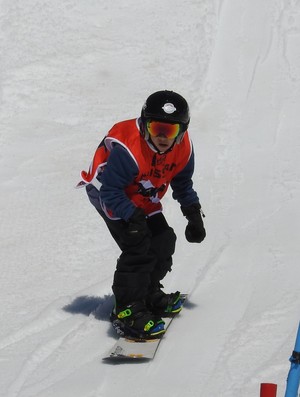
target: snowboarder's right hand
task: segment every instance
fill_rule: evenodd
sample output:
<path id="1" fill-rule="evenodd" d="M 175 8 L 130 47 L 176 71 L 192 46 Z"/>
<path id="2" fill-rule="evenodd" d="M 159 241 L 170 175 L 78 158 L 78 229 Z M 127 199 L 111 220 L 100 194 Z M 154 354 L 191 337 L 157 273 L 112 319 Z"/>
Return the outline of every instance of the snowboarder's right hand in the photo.
<path id="1" fill-rule="evenodd" d="M 146 236 L 150 236 L 150 231 L 147 224 L 144 210 L 141 208 L 137 207 L 134 212 L 132 216 L 128 219 L 128 225 L 123 236 L 123 238 L 125 243 L 131 245 L 135 245 L 142 241 Z"/>

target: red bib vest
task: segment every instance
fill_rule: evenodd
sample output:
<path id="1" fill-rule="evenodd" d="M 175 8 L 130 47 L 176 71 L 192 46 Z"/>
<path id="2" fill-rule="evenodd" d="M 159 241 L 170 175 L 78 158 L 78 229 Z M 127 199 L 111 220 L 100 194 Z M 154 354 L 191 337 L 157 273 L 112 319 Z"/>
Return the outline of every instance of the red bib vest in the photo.
<path id="1" fill-rule="evenodd" d="M 114 144 L 120 144 L 125 148 L 136 164 L 139 172 L 130 186 L 126 187 L 125 191 L 128 197 L 136 206 L 144 209 L 146 214 L 150 215 L 161 210 L 161 205 L 160 201 L 166 192 L 171 181 L 187 164 L 192 152 L 192 146 L 189 137 L 188 132 L 186 132 L 180 144 L 175 144 L 170 152 L 161 154 L 157 153 L 149 146 L 147 142 L 141 134 L 136 119 L 132 119 L 115 124 L 104 139 L 104 143 L 100 144 L 94 156 L 92 163 L 88 172 L 82 171 L 81 175 L 83 180 L 82 185 L 92 183 L 95 187 L 99 188 L 100 184 L 96 178 L 99 173 L 104 172 L 106 163 Z M 107 214 L 109 209 L 104 209 Z"/>

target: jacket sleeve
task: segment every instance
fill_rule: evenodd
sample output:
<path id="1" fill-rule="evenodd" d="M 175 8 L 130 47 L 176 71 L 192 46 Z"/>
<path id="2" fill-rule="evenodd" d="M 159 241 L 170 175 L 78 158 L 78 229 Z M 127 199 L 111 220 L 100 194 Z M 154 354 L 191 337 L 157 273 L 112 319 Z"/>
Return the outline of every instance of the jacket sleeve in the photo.
<path id="1" fill-rule="evenodd" d="M 116 143 L 111 152 L 107 164 L 104 171 L 100 177 L 101 186 L 100 191 L 100 200 L 104 203 L 107 208 L 113 212 L 114 216 L 119 217 L 127 221 L 133 213 L 136 207 L 128 197 L 125 192 L 125 188 L 132 183 L 138 172 L 138 168 L 135 162 L 124 147 Z"/>
<path id="2" fill-rule="evenodd" d="M 182 207 L 187 207 L 195 203 L 199 203 L 199 199 L 197 194 L 193 187 L 193 183 L 192 178 L 194 171 L 194 151 L 192 150 L 191 156 L 187 164 L 182 171 L 177 174 L 171 181 L 171 187 L 173 191 L 172 195 L 174 199 L 178 201 Z"/>

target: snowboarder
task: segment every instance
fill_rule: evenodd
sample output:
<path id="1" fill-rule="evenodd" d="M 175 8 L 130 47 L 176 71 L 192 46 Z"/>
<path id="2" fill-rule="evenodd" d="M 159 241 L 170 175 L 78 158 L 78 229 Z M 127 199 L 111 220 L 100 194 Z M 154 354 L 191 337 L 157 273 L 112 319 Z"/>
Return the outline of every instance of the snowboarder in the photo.
<path id="1" fill-rule="evenodd" d="M 176 235 L 167 222 L 162 212 L 161 200 L 170 185 L 173 191 L 173 198 L 179 202 L 183 214 L 187 219 L 188 223 L 185 230 L 186 239 L 190 242 L 201 243 L 206 236 L 199 199 L 193 187 L 192 177 L 194 170 L 194 153 L 187 129 L 190 121 L 188 104 L 182 96 L 172 91 L 157 91 L 148 97 L 138 118 L 120 122 L 114 125 L 97 148 L 93 161 L 88 172 L 82 172 L 82 178 L 90 201 L 104 220 L 112 236 L 122 252 L 117 262 L 112 288 L 115 298 L 115 305 L 111 318 L 114 325 L 126 334 L 143 338 L 151 338 L 164 332 L 164 322 L 161 317 L 179 312 L 182 305 L 179 292 L 165 294 L 161 281 L 172 268 L 172 256 L 175 250 Z"/>

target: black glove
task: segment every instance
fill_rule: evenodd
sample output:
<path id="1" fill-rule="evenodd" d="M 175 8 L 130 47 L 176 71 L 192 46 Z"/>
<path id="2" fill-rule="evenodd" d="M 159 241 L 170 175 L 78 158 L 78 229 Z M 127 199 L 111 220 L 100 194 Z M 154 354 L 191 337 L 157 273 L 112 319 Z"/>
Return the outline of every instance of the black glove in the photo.
<path id="1" fill-rule="evenodd" d="M 185 234 L 187 241 L 191 242 L 200 243 L 203 241 L 206 236 L 206 232 L 204 227 L 203 220 L 201 214 L 201 207 L 199 203 L 195 203 L 187 207 L 181 207 L 182 213 L 186 217 L 188 221 L 188 225 L 187 225 L 185 230 Z"/>
<path id="2" fill-rule="evenodd" d="M 134 212 L 132 216 L 128 219 L 127 226 L 123 234 L 123 239 L 125 243 L 131 245 L 135 245 L 137 244 L 148 235 L 150 235 L 150 231 L 148 227 L 145 214 L 142 208 L 137 207 Z"/>

